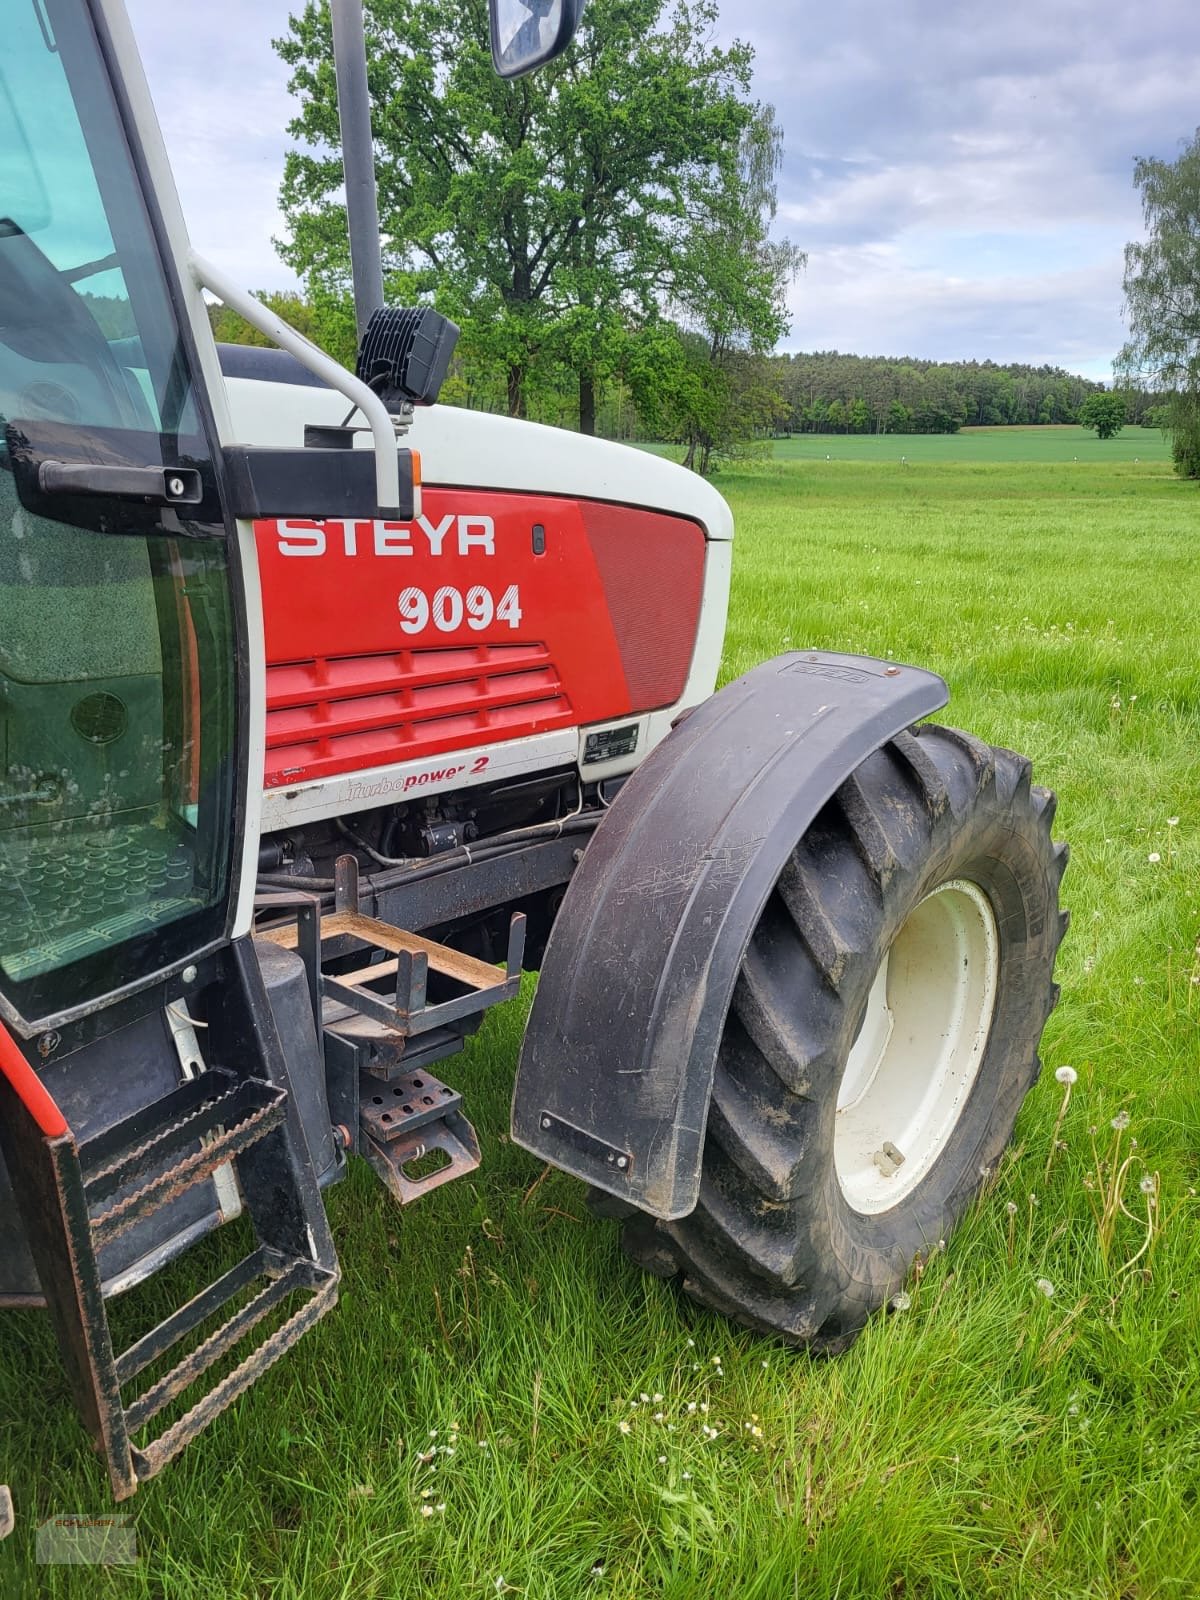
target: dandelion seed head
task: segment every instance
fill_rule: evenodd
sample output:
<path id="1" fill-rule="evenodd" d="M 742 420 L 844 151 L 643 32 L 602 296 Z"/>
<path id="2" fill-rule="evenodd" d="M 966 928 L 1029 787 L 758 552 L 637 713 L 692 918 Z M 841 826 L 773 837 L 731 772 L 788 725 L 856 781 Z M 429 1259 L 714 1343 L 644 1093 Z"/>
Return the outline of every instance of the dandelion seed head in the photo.
<path id="1" fill-rule="evenodd" d="M 1014 1216 L 1017 1214 L 1018 1208 L 1015 1202 L 1010 1201 L 1006 1203 L 1006 1211 L 1009 1216 Z"/>
<path id="2" fill-rule="evenodd" d="M 656 1403 L 661 1403 L 664 1398 L 663 1394 L 656 1392 L 653 1396 L 653 1401 Z"/>
<path id="3" fill-rule="evenodd" d="M 1047 1298 L 1052 1298 L 1056 1292 L 1054 1284 L 1050 1280 L 1043 1278 L 1038 1278 L 1036 1282 L 1035 1286 L 1038 1291 Z"/>
<path id="4" fill-rule="evenodd" d="M 1147 1175 L 1141 1179 L 1139 1186 L 1142 1193 L 1147 1195 L 1151 1195 L 1155 1194 L 1156 1184 L 1155 1178 L 1151 1175 Z"/>
<path id="5" fill-rule="evenodd" d="M 1156 851 L 1149 853 L 1147 858 L 1149 863 L 1156 864 L 1161 861 L 1161 854 Z"/>
<path id="6" fill-rule="evenodd" d="M 1117 1132 L 1124 1131 L 1130 1124 L 1130 1116 L 1127 1110 L 1123 1110 L 1111 1119 L 1111 1127 Z"/>
<path id="7" fill-rule="evenodd" d="M 433 1507 L 428 1504 L 422 1504 L 420 1511 L 423 1518 L 431 1518 L 434 1514 Z"/>
<path id="8" fill-rule="evenodd" d="M 895 1311 L 900 1312 L 907 1311 L 911 1306 L 911 1297 L 907 1292 L 901 1291 L 892 1297 L 891 1302 L 892 1307 Z"/>
<path id="9" fill-rule="evenodd" d="M 659 1455 L 657 1458 L 657 1464 L 663 1465 L 667 1463 L 667 1459 L 666 1455 Z"/>
<path id="10" fill-rule="evenodd" d="M 685 1471 L 681 1474 L 682 1480 L 691 1480 L 692 1475 L 689 1471 Z"/>
<path id="11" fill-rule="evenodd" d="M 1076 1083 L 1078 1075 L 1076 1069 L 1068 1065 L 1064 1065 L 1056 1069 L 1055 1073 L 1055 1077 L 1058 1082 L 1064 1085 L 1070 1086 Z"/>
<path id="12" fill-rule="evenodd" d="M 654 1421 L 661 1423 L 665 1420 L 665 1414 L 661 1411 L 654 1413 Z"/>

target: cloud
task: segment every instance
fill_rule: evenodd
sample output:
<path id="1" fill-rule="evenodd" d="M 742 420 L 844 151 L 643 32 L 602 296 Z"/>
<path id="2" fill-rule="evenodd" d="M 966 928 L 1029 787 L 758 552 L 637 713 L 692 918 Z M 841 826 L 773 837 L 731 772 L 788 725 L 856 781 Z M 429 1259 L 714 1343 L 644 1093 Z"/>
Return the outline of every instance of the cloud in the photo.
<path id="1" fill-rule="evenodd" d="M 843 0 L 832 8 L 806 0 L 723 0 L 719 38 L 746 37 L 756 48 L 755 92 L 776 105 L 787 143 L 780 183 L 780 229 L 810 253 L 810 267 L 794 291 L 792 348 L 837 347 L 867 353 L 1045 359 L 1097 374 L 1121 344 L 1121 245 L 1140 231 L 1140 208 L 1130 182 L 1135 155 L 1173 156 L 1200 119 L 1200 36 L 1192 0 L 1144 0 L 1137 6 L 1082 0 L 1009 0 L 1003 7 L 931 6 L 927 0 Z M 286 31 L 294 0 L 209 0 L 180 27 L 177 8 L 154 0 L 128 0 L 193 239 L 249 287 L 282 287 L 294 282 L 270 244 L 283 229 L 277 200 L 291 107 L 286 69 L 269 42 Z"/>

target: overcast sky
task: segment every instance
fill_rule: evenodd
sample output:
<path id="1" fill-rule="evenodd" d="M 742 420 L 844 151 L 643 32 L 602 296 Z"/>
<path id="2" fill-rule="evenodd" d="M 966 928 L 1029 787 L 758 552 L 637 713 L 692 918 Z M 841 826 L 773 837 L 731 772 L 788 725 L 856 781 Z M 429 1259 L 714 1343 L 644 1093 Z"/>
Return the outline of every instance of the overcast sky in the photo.
<path id="1" fill-rule="evenodd" d="M 723 0 L 722 34 L 746 37 L 757 51 L 756 91 L 775 105 L 787 139 L 778 228 L 809 253 L 809 267 L 793 291 L 790 348 L 928 357 L 1049 362 L 1104 379 L 1124 335 L 1120 315 L 1123 244 L 1140 233 L 1140 210 L 1130 181 L 1134 155 L 1174 157 L 1200 121 L 1200 11 L 1193 0 L 1014 0 L 995 6 L 922 0 Z M 195 244 L 251 288 L 283 287 L 293 282 L 270 243 L 283 229 L 277 198 L 290 107 L 285 70 L 269 42 L 287 29 L 288 0 L 214 0 L 189 8 L 184 28 L 177 7 L 158 0 L 127 0 Z"/>

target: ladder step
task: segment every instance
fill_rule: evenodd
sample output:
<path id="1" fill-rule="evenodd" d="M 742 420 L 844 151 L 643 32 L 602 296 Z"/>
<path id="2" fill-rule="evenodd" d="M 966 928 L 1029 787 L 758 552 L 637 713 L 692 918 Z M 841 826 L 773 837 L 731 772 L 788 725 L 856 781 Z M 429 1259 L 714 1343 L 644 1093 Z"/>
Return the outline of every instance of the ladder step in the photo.
<path id="1" fill-rule="evenodd" d="M 167 1405 L 214 1365 L 290 1294 L 301 1289 L 317 1290 L 331 1276 L 310 1261 L 298 1260 L 287 1265 L 279 1275 L 270 1279 L 258 1293 L 145 1393 L 125 1408 L 128 1431 L 132 1434 L 140 1430 Z M 250 1272 L 225 1293 L 225 1301 L 260 1274 Z M 189 1330 L 185 1326 L 173 1328 L 167 1349 Z M 167 1320 L 172 1323 L 190 1313 L 195 1306 L 195 1300 Z M 240 1269 L 236 1268 L 221 1283 L 226 1285 L 229 1277 L 240 1276 Z M 245 1268 L 257 1259 L 253 1255 L 239 1266 Z M 201 1319 L 190 1316 L 191 1327 Z M 217 1298 L 213 1308 L 225 1302 Z M 152 1340 L 159 1330 L 146 1337 Z M 205 1300 L 209 1292 L 196 1298 Z"/>
<path id="2" fill-rule="evenodd" d="M 151 1477 L 183 1450 L 188 1443 L 258 1379 L 334 1306 L 337 1300 L 338 1274 L 305 1262 L 296 1266 L 309 1266 L 319 1283 L 311 1297 L 289 1319 L 160 1437 L 133 1454 L 139 1481 Z"/>
<path id="3" fill-rule="evenodd" d="M 265 1246 L 247 1257 L 159 1324 L 116 1358 L 118 1384 L 122 1387 L 169 1350 L 181 1339 L 217 1311 L 239 1292 L 264 1273 L 270 1255 Z"/>
<path id="4" fill-rule="evenodd" d="M 98 1250 L 161 1206 L 208 1177 L 227 1161 L 254 1145 L 284 1121 L 287 1111 L 286 1089 L 257 1079 L 233 1080 L 226 1074 L 209 1070 L 151 1108 L 160 1131 L 117 1153 L 113 1148 L 126 1125 L 119 1125 L 81 1149 L 85 1193 L 90 1208 L 132 1184 L 140 1184 L 91 1217 L 94 1249 Z M 145 1124 L 147 1113 L 129 1121 Z"/>

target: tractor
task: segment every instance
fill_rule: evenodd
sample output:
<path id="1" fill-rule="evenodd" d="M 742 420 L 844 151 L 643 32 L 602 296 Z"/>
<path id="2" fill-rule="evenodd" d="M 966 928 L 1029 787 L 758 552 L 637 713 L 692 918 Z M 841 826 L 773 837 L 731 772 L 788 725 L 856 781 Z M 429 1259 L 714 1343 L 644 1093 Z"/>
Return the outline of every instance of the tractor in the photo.
<path id="1" fill-rule="evenodd" d="M 360 9 L 334 0 L 334 25 L 360 345 L 351 374 L 191 249 L 122 0 L 16 0 L 6 30 L 0 92 L 0 922 L 0 1306 L 46 1308 L 78 1408 L 120 1501 L 158 1471 L 336 1304 L 340 1268 L 321 1196 L 358 1156 L 405 1205 L 479 1166 L 466 1097 L 442 1076 L 490 1008 L 513 999 L 526 969 L 540 974 L 512 1091 L 512 1138 L 584 1184 L 637 1263 L 753 1329 L 823 1352 L 841 1351 L 971 1205 L 1008 1144 L 1052 1005 L 1065 847 L 1051 841 L 1055 801 L 1020 756 L 924 720 L 949 698 L 941 678 L 914 666 L 812 649 L 781 655 L 715 692 L 729 593 L 733 518 L 713 486 L 652 453 L 436 403 L 458 331 L 432 308 L 383 305 Z M 119 1350 L 108 1306 L 238 1215 L 253 1228 L 252 1253 Z M 568 45 L 583 0 L 491 0 L 492 52 L 502 76 L 531 70 Z M 276 348 L 217 347 L 205 292 L 241 312 Z"/>

